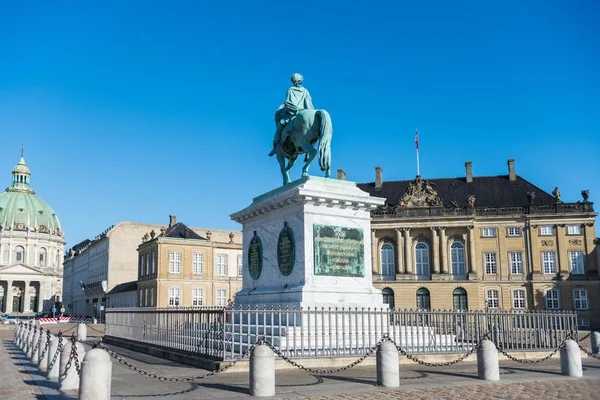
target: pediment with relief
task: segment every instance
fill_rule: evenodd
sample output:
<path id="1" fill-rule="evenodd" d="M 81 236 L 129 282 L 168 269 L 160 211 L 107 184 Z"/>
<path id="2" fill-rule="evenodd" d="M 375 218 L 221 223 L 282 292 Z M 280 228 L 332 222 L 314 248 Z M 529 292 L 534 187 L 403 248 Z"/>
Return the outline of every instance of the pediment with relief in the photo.
<path id="1" fill-rule="evenodd" d="M 402 208 L 421 207 L 431 207 L 442 206 L 443 204 L 442 200 L 435 189 L 435 184 L 432 182 L 424 180 L 419 176 L 412 182 L 410 182 L 404 194 L 397 205 Z"/>
<path id="2" fill-rule="evenodd" d="M 13 264 L 13 265 L 2 267 L 0 267 L 0 274 L 18 274 L 39 275 L 44 275 L 41 271 L 35 268 L 29 267 L 22 264 Z"/>

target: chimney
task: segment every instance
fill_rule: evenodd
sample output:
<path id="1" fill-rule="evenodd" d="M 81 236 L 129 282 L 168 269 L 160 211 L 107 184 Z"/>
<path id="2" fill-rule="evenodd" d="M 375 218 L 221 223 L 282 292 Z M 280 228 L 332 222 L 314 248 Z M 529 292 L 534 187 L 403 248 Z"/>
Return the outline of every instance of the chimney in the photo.
<path id="1" fill-rule="evenodd" d="M 337 170 L 338 176 L 338 180 L 346 180 L 346 174 L 344 170 L 343 169 L 339 169 Z"/>
<path id="2" fill-rule="evenodd" d="M 176 215 L 169 215 L 170 222 L 169 223 L 169 228 L 175 225 L 176 223 Z"/>
<path id="3" fill-rule="evenodd" d="M 378 166 L 375 168 L 376 170 L 375 189 L 377 190 L 381 190 L 383 181 L 382 180 L 382 168 Z"/>
<path id="4" fill-rule="evenodd" d="M 467 183 L 471 183 L 473 182 L 472 169 L 472 163 L 471 161 L 467 161 L 465 162 L 466 174 L 466 181 Z"/>
<path id="5" fill-rule="evenodd" d="M 516 181 L 516 175 L 514 167 L 514 159 L 510 159 L 508 160 L 509 174 L 509 180 L 512 181 Z"/>

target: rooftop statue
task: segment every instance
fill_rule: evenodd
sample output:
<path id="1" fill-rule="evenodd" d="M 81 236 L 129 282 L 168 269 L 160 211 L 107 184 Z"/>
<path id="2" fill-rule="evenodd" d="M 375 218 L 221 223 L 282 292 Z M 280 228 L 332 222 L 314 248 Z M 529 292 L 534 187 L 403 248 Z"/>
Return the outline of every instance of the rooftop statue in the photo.
<path id="1" fill-rule="evenodd" d="M 300 154 L 305 154 L 305 164 L 302 170 L 302 177 L 307 176 L 309 166 L 318 154 L 319 165 L 326 177 L 330 177 L 330 160 L 331 156 L 330 145 L 332 134 L 332 124 L 328 112 L 324 110 L 315 110 L 308 90 L 302 86 L 303 76 L 295 72 L 291 77 L 293 86 L 288 89 L 285 101 L 275 113 L 276 132 L 273 141 L 273 148 L 269 156 L 276 155 L 282 173 L 284 185 L 290 182 L 289 171 Z M 319 141 L 318 150 L 313 146 Z M 288 164 L 284 163 L 287 158 Z"/>

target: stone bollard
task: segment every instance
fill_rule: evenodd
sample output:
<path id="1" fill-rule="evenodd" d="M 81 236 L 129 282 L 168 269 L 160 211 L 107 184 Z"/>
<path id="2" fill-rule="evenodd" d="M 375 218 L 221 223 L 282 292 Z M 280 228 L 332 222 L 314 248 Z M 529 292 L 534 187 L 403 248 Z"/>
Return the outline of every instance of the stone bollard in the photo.
<path id="1" fill-rule="evenodd" d="M 33 346 L 34 350 L 32 352 L 32 356 L 31 360 L 33 364 L 37 365 L 39 362 L 39 356 L 43 348 L 42 346 L 41 339 L 43 338 L 44 334 L 43 330 L 40 328 L 37 332 L 35 337 L 34 338 L 34 342 Z"/>
<path id="2" fill-rule="evenodd" d="M 496 346 L 491 340 L 484 339 L 477 350 L 477 361 L 478 375 L 479 379 L 494 381 L 500 380 L 499 368 L 498 353 Z"/>
<path id="3" fill-rule="evenodd" d="M 86 324 L 82 323 L 79 323 L 77 329 L 77 340 L 79 341 L 83 341 L 87 340 L 87 328 Z"/>
<path id="4" fill-rule="evenodd" d="M 97 323 L 97 319 L 95 318 L 93 318 L 92 322 L 95 326 Z"/>
<path id="5" fill-rule="evenodd" d="M 51 339 L 51 343 L 48 351 L 47 368 L 47 378 L 51 380 L 58 381 L 59 374 L 60 358 L 60 353 L 55 357 L 58 351 L 59 344 L 59 340 L 62 340 L 62 343 L 65 343 L 65 338 L 52 336 Z"/>
<path id="6" fill-rule="evenodd" d="M 600 354 L 600 332 L 594 330 L 591 334 L 591 344 L 592 352 L 595 356 L 596 355 Z"/>
<path id="7" fill-rule="evenodd" d="M 578 377 L 583 377 L 581 355 L 578 343 L 571 339 L 567 339 L 564 344 L 560 351 L 560 356 L 561 374 L 569 376 Z"/>
<path id="8" fill-rule="evenodd" d="M 39 333 L 38 329 L 34 327 L 34 332 L 30 341 L 29 347 L 27 351 L 27 356 L 31 361 L 33 358 L 33 351 L 36 346 L 37 342 L 39 338 Z"/>
<path id="9" fill-rule="evenodd" d="M 20 349 L 23 350 L 25 347 L 25 343 L 27 332 L 28 332 L 27 327 L 26 325 L 23 325 L 19 335 L 19 340 L 18 344 Z"/>
<path id="10" fill-rule="evenodd" d="M 30 328 L 28 332 L 26 337 L 26 341 L 24 349 L 24 353 L 29 357 L 30 357 L 31 346 L 30 345 L 33 339 L 34 333 L 34 329 L 31 325 Z"/>
<path id="11" fill-rule="evenodd" d="M 73 344 L 69 339 L 64 345 L 60 355 L 59 384 L 59 390 L 63 392 L 70 390 L 75 390 L 79 388 L 80 378 L 79 373 L 77 372 L 75 360 L 73 359 L 70 366 L 67 371 L 67 365 L 69 361 L 71 354 Z M 85 355 L 85 351 L 83 346 L 80 342 L 75 342 L 77 357 L 80 366 Z"/>
<path id="12" fill-rule="evenodd" d="M 97 348 L 89 350 L 83 359 L 81 366 L 81 371 L 79 391 L 79 400 L 110 400 L 111 392 L 112 365 L 111 358 L 107 351 Z"/>
<path id="13" fill-rule="evenodd" d="M 48 361 L 47 361 L 49 349 L 50 348 L 46 349 L 48 338 L 48 334 L 42 331 L 42 339 L 40 343 L 40 348 L 38 354 L 38 360 L 37 365 L 39 370 L 43 372 L 47 371 L 47 367 Z M 49 342 L 48 345 L 49 347 Z"/>
<path id="14" fill-rule="evenodd" d="M 20 334 L 22 327 L 21 323 L 19 323 L 16 328 L 14 334 L 14 341 L 17 346 L 19 346 L 20 340 Z"/>
<path id="15" fill-rule="evenodd" d="M 250 358 L 249 387 L 250 396 L 257 396 L 266 397 L 275 395 L 275 359 L 273 351 L 266 345 L 256 345 L 252 351 Z"/>
<path id="16" fill-rule="evenodd" d="M 399 359 L 397 347 L 392 343 L 387 341 L 380 344 L 376 352 L 377 384 L 386 387 L 399 387 L 400 380 L 399 373 Z"/>

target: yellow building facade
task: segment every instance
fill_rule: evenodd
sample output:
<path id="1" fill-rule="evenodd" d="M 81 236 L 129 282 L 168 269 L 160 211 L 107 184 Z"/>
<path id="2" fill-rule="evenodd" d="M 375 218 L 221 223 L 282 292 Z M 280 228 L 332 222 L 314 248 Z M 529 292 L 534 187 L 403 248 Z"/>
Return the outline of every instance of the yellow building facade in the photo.
<path id="1" fill-rule="evenodd" d="M 226 306 L 242 286 L 242 237 L 239 231 L 210 230 L 191 228 L 176 222 L 172 215 L 169 227 L 158 233 L 149 231 L 138 248 L 138 307 L 181 307 L 204 306 Z"/>
<path id="2" fill-rule="evenodd" d="M 582 191 L 582 200 L 572 203 L 562 202 L 558 187 L 550 194 L 516 175 L 512 158 L 508 162 L 509 174 L 504 176 L 472 177 L 470 161 L 466 163 L 466 176 L 462 178 L 446 178 L 442 179 L 384 182 L 381 168 L 376 168 L 376 182 L 358 185 L 373 196 L 386 198 L 386 204 L 372 213 L 372 258 L 374 285 L 383 291 L 384 301 L 394 308 L 467 309 L 577 310 L 579 327 L 600 326 L 600 286 L 597 243 L 595 228 L 595 213 L 587 191 Z"/>

